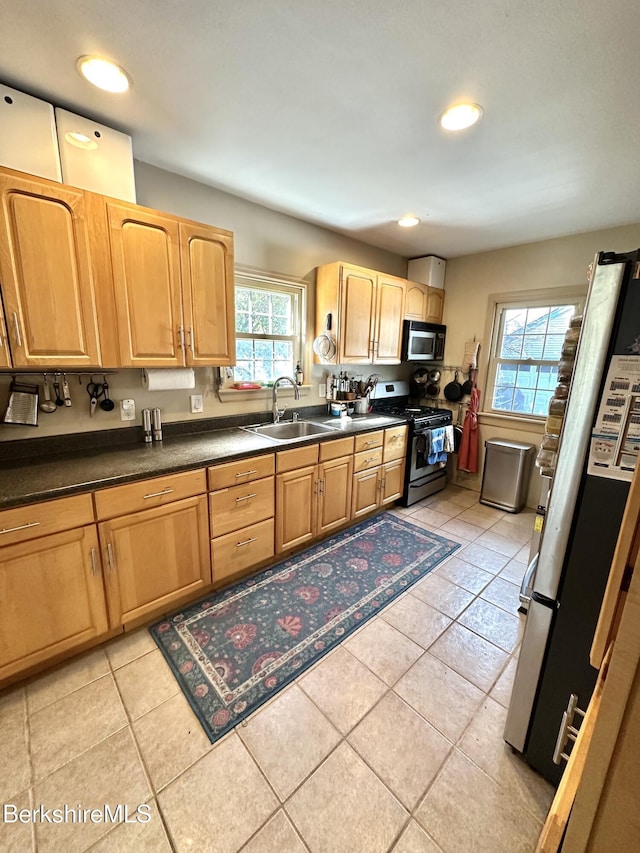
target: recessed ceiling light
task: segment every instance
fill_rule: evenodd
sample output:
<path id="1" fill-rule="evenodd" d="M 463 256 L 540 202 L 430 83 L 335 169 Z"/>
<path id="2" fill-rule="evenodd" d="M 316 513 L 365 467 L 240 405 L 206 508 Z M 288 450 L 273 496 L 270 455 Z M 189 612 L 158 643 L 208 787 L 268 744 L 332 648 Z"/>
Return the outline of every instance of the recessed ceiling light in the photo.
<path id="1" fill-rule="evenodd" d="M 455 131 L 466 129 L 476 123 L 482 115 L 483 110 L 479 105 L 472 103 L 462 103 L 454 106 L 445 111 L 441 116 L 439 120 L 440 125 L 446 130 Z"/>
<path id="2" fill-rule="evenodd" d="M 402 227 L 411 227 L 415 226 L 420 223 L 420 219 L 412 215 L 403 217 L 397 221 L 397 224 Z"/>
<path id="3" fill-rule="evenodd" d="M 82 133 L 69 131 L 65 133 L 65 141 L 74 146 L 80 148 L 87 150 L 92 150 L 97 149 L 98 145 L 97 141 Z"/>
<path id="4" fill-rule="evenodd" d="M 78 71 L 90 82 L 97 87 L 109 92 L 118 93 L 127 91 L 130 86 L 130 80 L 128 74 L 118 65 L 108 60 L 91 56 L 81 56 L 76 63 Z"/>

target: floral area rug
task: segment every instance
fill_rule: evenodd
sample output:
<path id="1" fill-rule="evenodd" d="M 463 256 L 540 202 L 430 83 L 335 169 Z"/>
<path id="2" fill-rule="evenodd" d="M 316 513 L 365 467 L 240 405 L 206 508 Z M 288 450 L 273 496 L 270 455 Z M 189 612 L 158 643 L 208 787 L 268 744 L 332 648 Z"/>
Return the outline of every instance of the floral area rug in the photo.
<path id="1" fill-rule="evenodd" d="M 214 594 L 151 627 L 150 631 L 212 742 L 227 732 L 346 637 L 460 547 L 452 541 L 385 512 L 367 520 L 249 578 Z"/>

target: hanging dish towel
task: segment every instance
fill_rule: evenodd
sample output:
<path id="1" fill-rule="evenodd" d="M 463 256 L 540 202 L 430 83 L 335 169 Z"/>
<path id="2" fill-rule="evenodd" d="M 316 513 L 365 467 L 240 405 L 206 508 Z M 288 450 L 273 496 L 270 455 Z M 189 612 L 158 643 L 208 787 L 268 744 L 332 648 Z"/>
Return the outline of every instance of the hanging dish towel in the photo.
<path id="1" fill-rule="evenodd" d="M 444 445 L 443 449 L 445 453 L 451 453 L 455 451 L 455 444 L 454 429 L 453 425 L 448 425 L 443 429 L 445 430 Z"/>
<path id="2" fill-rule="evenodd" d="M 480 344 L 474 340 L 465 342 L 463 359 L 462 364 L 462 369 L 463 373 L 467 373 L 477 368 L 477 361 Z"/>
<path id="3" fill-rule="evenodd" d="M 435 464 L 441 462 L 446 462 L 447 455 L 444 451 L 445 433 L 445 428 L 442 427 L 429 430 L 427 434 L 429 439 L 428 442 L 428 451 L 427 460 L 428 464 Z"/>
<path id="4" fill-rule="evenodd" d="M 479 439 L 478 424 L 478 415 L 480 392 L 476 385 L 476 373 L 474 370 L 473 381 L 473 386 L 470 397 L 470 401 L 464 422 L 462 438 L 459 451 L 458 462 L 458 470 L 470 473 L 476 473 L 478 470 Z"/>

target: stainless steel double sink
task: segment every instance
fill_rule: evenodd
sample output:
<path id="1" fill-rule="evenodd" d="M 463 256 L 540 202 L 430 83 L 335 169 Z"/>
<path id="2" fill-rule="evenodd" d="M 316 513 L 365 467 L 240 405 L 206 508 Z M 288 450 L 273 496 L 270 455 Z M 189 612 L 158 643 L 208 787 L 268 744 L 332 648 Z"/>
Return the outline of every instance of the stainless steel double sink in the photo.
<path id="1" fill-rule="evenodd" d="M 368 427 L 382 426 L 392 423 L 398 423 L 396 419 L 385 416 L 366 416 L 356 420 L 337 418 L 330 420 L 332 422 L 308 420 L 290 421 L 252 426 L 240 427 L 244 430 L 262 436 L 278 443 L 288 442 L 319 435 L 335 432 L 345 431 L 351 424 L 359 422 L 364 424 Z"/>

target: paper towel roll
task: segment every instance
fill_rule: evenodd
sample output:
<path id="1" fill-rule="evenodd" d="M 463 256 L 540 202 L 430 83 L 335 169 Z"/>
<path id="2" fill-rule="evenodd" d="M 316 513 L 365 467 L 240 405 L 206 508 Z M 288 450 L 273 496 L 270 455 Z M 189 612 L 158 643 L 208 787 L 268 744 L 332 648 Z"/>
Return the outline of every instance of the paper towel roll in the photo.
<path id="1" fill-rule="evenodd" d="M 175 369 L 143 369 L 142 374 L 142 384 L 145 389 L 151 391 L 193 389 L 195 386 L 195 371 L 191 368 Z"/>

